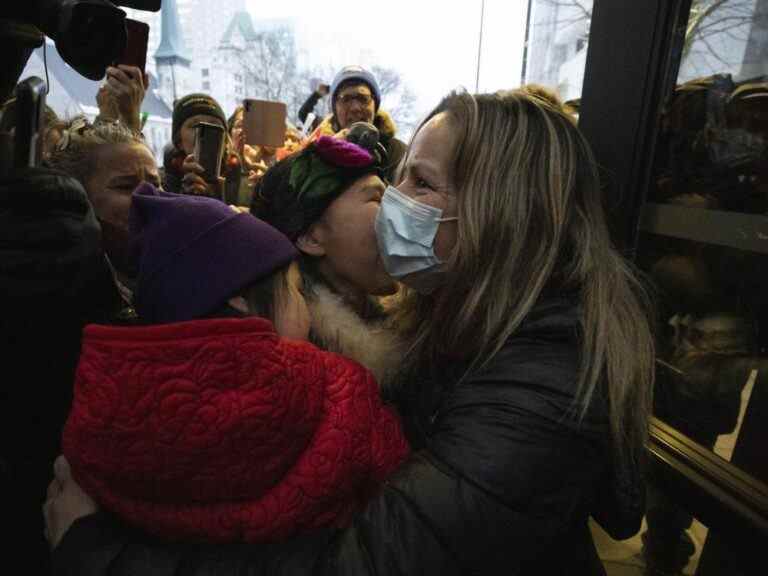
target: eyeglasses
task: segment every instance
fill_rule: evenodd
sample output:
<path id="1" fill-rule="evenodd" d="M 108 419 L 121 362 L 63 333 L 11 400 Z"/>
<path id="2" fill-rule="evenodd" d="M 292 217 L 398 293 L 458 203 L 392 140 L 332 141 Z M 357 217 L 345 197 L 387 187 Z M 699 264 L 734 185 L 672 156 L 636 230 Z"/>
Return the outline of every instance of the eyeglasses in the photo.
<path id="1" fill-rule="evenodd" d="M 338 101 L 344 105 L 350 105 L 354 101 L 358 102 L 362 106 L 368 106 L 372 100 L 372 96 L 368 94 L 360 93 L 356 93 L 352 94 L 345 94 L 338 97 Z"/>

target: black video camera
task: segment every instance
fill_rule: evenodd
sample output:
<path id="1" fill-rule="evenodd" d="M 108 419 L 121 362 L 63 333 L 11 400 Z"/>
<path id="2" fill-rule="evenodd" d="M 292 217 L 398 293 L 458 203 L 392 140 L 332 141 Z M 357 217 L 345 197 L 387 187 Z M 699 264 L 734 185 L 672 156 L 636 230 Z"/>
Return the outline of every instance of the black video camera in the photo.
<path id="1" fill-rule="evenodd" d="M 126 13 L 117 6 L 123 6 L 148 11 L 158 11 L 161 6 L 161 0 L 116 0 L 112 2 L 105 0 L 29 0 L 22 2 L 9 2 L 0 7 L 0 19 L 32 25 L 54 40 L 58 51 L 66 62 L 81 74 L 89 79 L 98 80 L 104 76 L 107 67 L 121 55 L 125 49 L 127 35 L 125 23 Z"/>
<path id="2" fill-rule="evenodd" d="M 159 11 L 162 0 L 116 0 L 112 2 L 105 0 L 27 0 L 2 3 L 0 7 L 0 51 L 6 54 L 0 70 L 0 105 L 17 80 L 34 47 L 42 41 L 40 31 L 53 39 L 62 58 L 83 76 L 95 80 L 101 79 L 106 74 L 106 68 L 125 53 L 128 38 L 126 15 L 117 5 L 149 11 Z M 15 111 L 9 112 L 0 107 L 1 123 L 14 127 L 15 133 L 0 129 L 0 176 L 6 176 L 11 170 L 39 166 L 43 128 L 43 110 L 45 106 L 45 84 L 38 78 L 30 78 L 16 87 Z M 2 117 L 10 116 L 9 122 Z"/>

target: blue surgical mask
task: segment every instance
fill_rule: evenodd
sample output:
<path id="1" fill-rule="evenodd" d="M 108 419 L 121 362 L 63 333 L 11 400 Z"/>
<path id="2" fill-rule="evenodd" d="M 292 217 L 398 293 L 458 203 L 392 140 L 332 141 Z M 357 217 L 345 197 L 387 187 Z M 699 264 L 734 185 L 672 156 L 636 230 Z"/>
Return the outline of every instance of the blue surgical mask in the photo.
<path id="1" fill-rule="evenodd" d="M 390 185 L 384 193 L 376 220 L 375 227 L 380 254 L 387 273 L 394 278 L 400 280 L 420 293 L 429 294 L 442 283 L 441 275 L 443 262 L 439 260 L 434 251 L 435 237 L 440 223 L 459 219 L 455 217 L 442 219 L 442 210 L 414 200 Z"/>

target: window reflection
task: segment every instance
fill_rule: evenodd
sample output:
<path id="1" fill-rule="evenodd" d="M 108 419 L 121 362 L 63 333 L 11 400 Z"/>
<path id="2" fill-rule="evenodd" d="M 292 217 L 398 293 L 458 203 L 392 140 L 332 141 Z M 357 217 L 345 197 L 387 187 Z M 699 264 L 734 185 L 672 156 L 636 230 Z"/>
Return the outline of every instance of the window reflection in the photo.
<path id="1" fill-rule="evenodd" d="M 733 433 L 742 409 L 742 392 L 747 384 L 762 375 L 761 382 L 768 373 L 768 360 L 765 356 L 768 343 L 768 309 L 763 303 L 768 284 L 768 277 L 762 271 L 768 264 L 768 256 L 739 250 L 732 248 L 646 234 L 641 237 L 639 262 L 649 275 L 657 291 L 659 318 L 657 351 L 659 359 L 654 414 L 702 445 L 713 448 L 719 436 Z"/>
<path id="2" fill-rule="evenodd" d="M 682 82 L 716 73 L 728 73 L 741 80 L 766 74 L 766 33 L 768 33 L 768 3 L 763 0 L 693 0 L 687 25 L 678 80 Z"/>
<path id="3" fill-rule="evenodd" d="M 709 77 L 693 80 L 678 86 L 668 101 L 662 121 L 660 138 L 657 147 L 656 180 L 649 198 L 653 201 L 693 207 L 761 214 L 768 214 L 768 79 L 738 83 L 728 74 L 718 74 Z"/>
<path id="4" fill-rule="evenodd" d="M 527 37 L 524 74 L 526 83 L 536 83 L 557 89 L 562 100 L 578 100 L 581 96 L 586 60 L 589 30 L 592 14 L 592 0 L 531 0 Z"/>
<path id="5" fill-rule="evenodd" d="M 754 391 L 768 380 L 768 306 L 763 304 L 768 290 L 768 237 L 762 242 L 768 222 L 768 0 L 693 0 L 680 54 L 680 67 L 676 85 L 667 99 L 660 123 L 650 188 L 643 214 L 637 260 L 656 290 L 658 316 L 657 341 L 658 360 L 654 405 L 655 415 L 724 459 L 763 448 L 740 444 L 741 425 Z M 707 530 L 661 486 L 649 482 L 645 526 L 640 538 L 641 556 L 649 573 L 695 573 L 699 555 L 707 552 Z M 735 466 L 745 467 L 744 461 L 734 461 Z"/>
<path id="6" fill-rule="evenodd" d="M 764 386 L 768 375 L 768 307 L 764 303 L 768 287 L 768 255 L 726 246 L 645 233 L 641 237 L 638 261 L 650 278 L 656 290 L 658 315 L 657 344 L 658 361 L 654 402 L 655 415 L 726 460 L 730 460 L 740 439 L 741 425 L 755 386 Z M 687 566 L 686 574 L 691 574 L 707 530 L 693 520 L 693 516 L 661 487 L 650 482 L 647 493 L 646 529 L 642 536 L 642 554 L 646 564 L 662 572 L 678 573 Z M 759 446 L 751 446 L 750 450 L 764 451 L 761 438 Z M 733 462 L 742 467 L 744 462 Z M 700 209 L 689 208 L 692 213 Z"/>

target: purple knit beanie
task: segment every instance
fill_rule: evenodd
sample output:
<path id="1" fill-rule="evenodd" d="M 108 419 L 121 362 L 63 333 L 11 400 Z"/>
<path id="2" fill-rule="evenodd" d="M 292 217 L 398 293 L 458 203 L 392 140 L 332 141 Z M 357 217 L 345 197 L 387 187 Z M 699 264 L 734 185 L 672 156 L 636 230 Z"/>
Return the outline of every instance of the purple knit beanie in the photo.
<path id="1" fill-rule="evenodd" d="M 210 198 L 167 193 L 145 182 L 133 192 L 130 216 L 130 227 L 134 247 L 139 259 L 139 272 L 134 299 L 134 305 L 141 319 L 150 323 L 165 323 L 185 321 L 206 316 L 219 308 L 244 288 L 284 267 L 297 257 L 298 252 L 288 238 L 271 226 L 247 213 L 238 213 L 222 202 Z"/>

